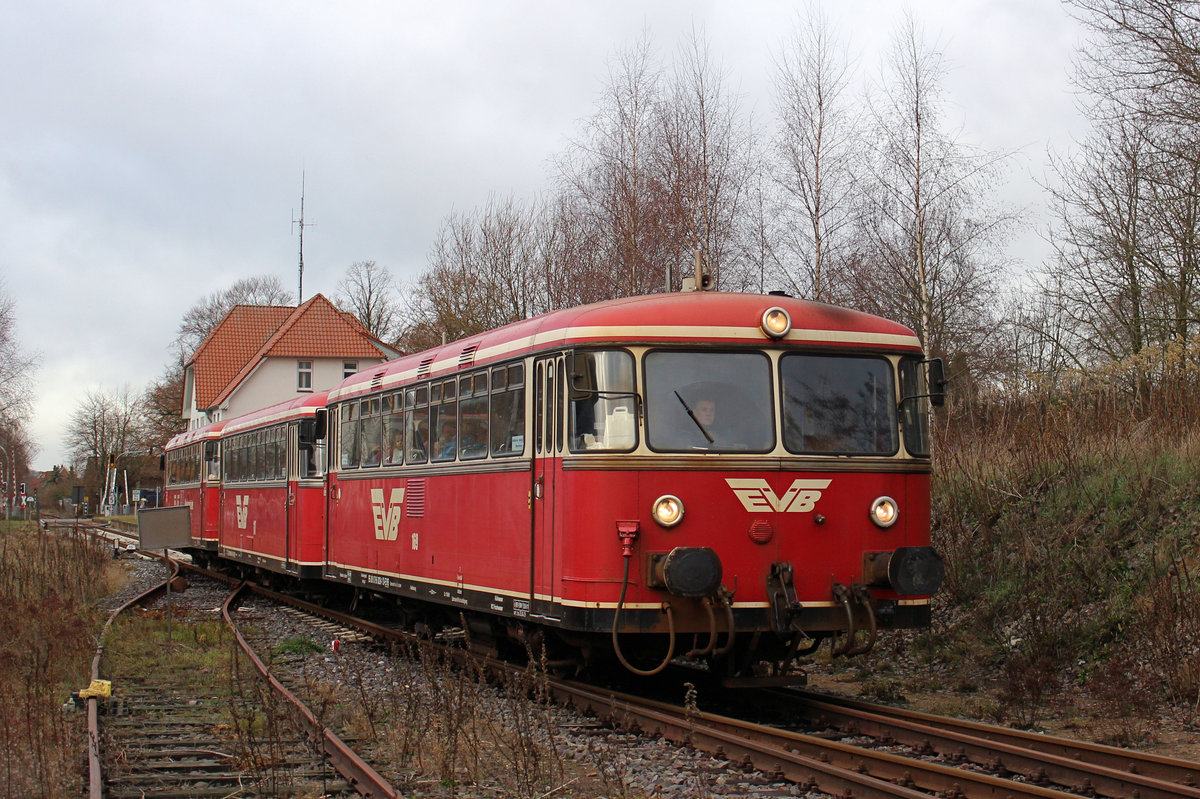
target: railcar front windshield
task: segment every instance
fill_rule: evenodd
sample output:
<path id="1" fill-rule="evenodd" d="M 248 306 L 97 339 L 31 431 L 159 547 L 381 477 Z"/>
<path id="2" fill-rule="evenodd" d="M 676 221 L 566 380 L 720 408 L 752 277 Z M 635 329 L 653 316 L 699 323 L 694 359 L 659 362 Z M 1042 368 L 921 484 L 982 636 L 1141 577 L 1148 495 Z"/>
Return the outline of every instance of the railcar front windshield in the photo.
<path id="1" fill-rule="evenodd" d="M 657 350 L 647 354 L 644 361 L 648 444 L 654 450 L 666 452 L 720 451 L 767 452 L 774 448 L 771 362 L 762 352 L 732 352 Z"/>
<path id="2" fill-rule="evenodd" d="M 790 452 L 804 454 L 890 455 L 898 451 L 898 440 L 893 372 L 890 362 L 883 357 L 788 354 L 781 358 L 780 367 L 785 448 Z"/>

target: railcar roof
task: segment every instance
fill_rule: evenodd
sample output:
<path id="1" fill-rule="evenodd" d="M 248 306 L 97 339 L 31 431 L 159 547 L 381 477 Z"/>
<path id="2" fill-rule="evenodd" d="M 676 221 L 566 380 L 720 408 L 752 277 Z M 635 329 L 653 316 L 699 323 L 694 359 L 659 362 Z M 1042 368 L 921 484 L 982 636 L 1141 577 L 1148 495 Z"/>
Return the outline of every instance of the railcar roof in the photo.
<path id="1" fill-rule="evenodd" d="M 715 292 L 687 292 L 630 297 L 559 310 L 390 361 L 350 377 L 329 393 L 329 400 L 336 401 L 427 376 L 434 377 L 560 345 L 612 343 L 689 342 L 766 345 L 772 343 L 759 326 L 765 311 L 773 306 L 784 308 L 792 319 L 792 330 L 782 343 L 919 351 L 919 340 L 909 328 L 883 318 L 842 307 L 782 296 Z"/>
<path id="2" fill-rule="evenodd" d="M 217 421 L 201 427 L 185 431 L 174 436 L 167 442 L 165 449 L 170 450 L 201 441 L 219 438 L 220 434 L 226 423 L 225 421 Z"/>

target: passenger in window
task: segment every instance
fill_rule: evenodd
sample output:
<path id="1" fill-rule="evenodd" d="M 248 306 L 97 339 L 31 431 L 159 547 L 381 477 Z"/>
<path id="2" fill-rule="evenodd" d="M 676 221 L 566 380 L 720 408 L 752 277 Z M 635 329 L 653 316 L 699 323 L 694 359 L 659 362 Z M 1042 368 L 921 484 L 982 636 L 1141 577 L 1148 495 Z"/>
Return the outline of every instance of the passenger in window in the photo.
<path id="1" fill-rule="evenodd" d="M 440 427 L 434 460 L 452 460 L 456 457 L 457 443 L 455 424 L 450 421 L 444 421 Z"/>
<path id="2" fill-rule="evenodd" d="M 486 435 L 481 434 L 479 423 L 464 421 L 461 439 L 462 458 L 476 458 L 485 456 L 487 452 Z"/>
<path id="3" fill-rule="evenodd" d="M 391 464 L 401 463 L 403 458 L 403 435 L 401 429 L 394 429 L 389 439 L 386 450 L 386 463 Z"/>
<path id="4" fill-rule="evenodd" d="M 427 418 L 420 418 L 410 430 L 410 436 L 411 440 L 407 457 L 408 462 L 413 463 L 424 463 L 427 457 L 426 442 L 428 439 L 428 423 Z"/>

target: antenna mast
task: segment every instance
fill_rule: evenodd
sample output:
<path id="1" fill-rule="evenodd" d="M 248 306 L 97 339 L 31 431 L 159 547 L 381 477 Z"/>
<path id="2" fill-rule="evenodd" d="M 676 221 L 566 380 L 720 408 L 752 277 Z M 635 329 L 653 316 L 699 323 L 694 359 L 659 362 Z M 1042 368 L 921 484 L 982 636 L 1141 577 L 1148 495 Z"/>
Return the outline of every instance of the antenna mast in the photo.
<path id="1" fill-rule="evenodd" d="M 313 226 L 317 223 L 304 223 L 305 174 L 302 170 L 302 189 L 300 209 L 300 216 L 298 220 L 293 218 L 292 223 L 299 226 L 299 253 L 298 284 L 298 299 L 297 306 L 303 303 L 303 270 L 304 266 L 303 255 L 303 231 L 306 226 Z"/>

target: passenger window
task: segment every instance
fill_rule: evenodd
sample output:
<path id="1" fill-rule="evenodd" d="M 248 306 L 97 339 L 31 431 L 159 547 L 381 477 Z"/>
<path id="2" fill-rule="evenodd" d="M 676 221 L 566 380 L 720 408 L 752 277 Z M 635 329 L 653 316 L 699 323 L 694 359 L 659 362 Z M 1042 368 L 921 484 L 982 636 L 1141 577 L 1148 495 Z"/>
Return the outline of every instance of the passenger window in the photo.
<path id="1" fill-rule="evenodd" d="M 507 456 L 523 454 L 524 448 L 525 414 L 523 376 L 523 366 L 519 364 L 511 367 L 497 367 L 492 370 L 491 405 L 491 448 L 493 456 Z"/>
<path id="2" fill-rule="evenodd" d="M 380 411 L 381 399 L 377 397 L 367 400 L 363 400 L 360 404 L 359 434 L 360 462 L 363 467 L 371 467 L 380 465 L 382 456 L 382 443 L 381 438 L 382 432 Z"/>
<path id="3" fill-rule="evenodd" d="M 403 463 L 404 443 L 403 437 L 404 429 L 404 397 L 403 393 L 398 392 L 383 398 L 384 432 L 384 462 L 389 465 Z"/>
<path id="4" fill-rule="evenodd" d="M 431 408 L 431 420 L 434 437 L 433 447 L 431 453 L 431 460 L 435 462 L 445 462 L 454 460 L 457 453 L 457 403 L 451 399 Z"/>
<path id="5" fill-rule="evenodd" d="M 358 403 L 346 403 L 341 406 L 339 421 L 339 448 L 340 458 L 339 463 L 341 469 L 357 468 L 358 464 L 358 434 L 357 423 Z"/>
<path id="6" fill-rule="evenodd" d="M 459 450 L 459 459 L 468 460 L 486 457 L 488 452 L 488 405 L 487 372 L 462 378 L 459 390 L 460 431 Z"/>
<path id="7" fill-rule="evenodd" d="M 428 461 L 429 424 L 429 409 L 427 403 L 428 390 L 424 385 L 416 389 L 410 389 L 407 393 L 407 408 L 405 412 L 405 462 L 409 464 L 422 464 Z"/>

